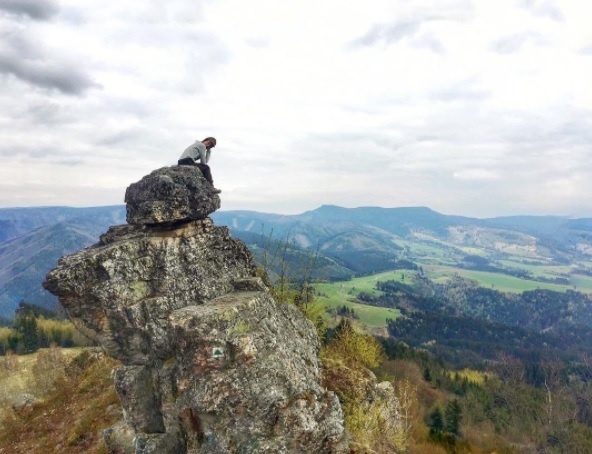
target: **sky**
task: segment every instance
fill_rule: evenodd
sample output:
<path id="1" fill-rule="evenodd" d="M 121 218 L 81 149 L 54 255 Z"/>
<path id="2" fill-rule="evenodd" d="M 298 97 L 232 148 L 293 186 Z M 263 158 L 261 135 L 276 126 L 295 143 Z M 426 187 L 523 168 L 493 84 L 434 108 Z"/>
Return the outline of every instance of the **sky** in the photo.
<path id="1" fill-rule="evenodd" d="M 94 206 L 123 204 L 125 188 L 159 167 L 174 165 L 186 146 L 212 135 L 218 140 L 210 162 L 216 186 L 222 189 L 222 209 L 297 214 L 323 205 L 396 207 L 424 205 L 445 214 L 485 217 L 525 214 L 592 217 L 592 4 L 578 0 L 373 0 L 280 2 L 272 0 L 127 0 L 118 2 L 89 0 L 0 0 L 0 207 L 55 206 Z"/>

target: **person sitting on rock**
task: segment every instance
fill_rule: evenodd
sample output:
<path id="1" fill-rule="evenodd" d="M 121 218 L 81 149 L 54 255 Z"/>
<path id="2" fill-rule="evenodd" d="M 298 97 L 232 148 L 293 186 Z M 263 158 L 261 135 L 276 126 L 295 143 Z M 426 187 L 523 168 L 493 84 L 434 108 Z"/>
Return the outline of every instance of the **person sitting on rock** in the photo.
<path id="1" fill-rule="evenodd" d="M 212 137 L 208 137 L 202 141 L 197 141 L 185 149 L 178 161 L 178 165 L 191 165 L 199 168 L 206 179 L 212 186 L 212 193 L 217 194 L 221 192 L 221 190 L 215 188 L 210 168 L 207 164 L 210 158 L 211 151 L 216 145 L 216 139 Z"/>

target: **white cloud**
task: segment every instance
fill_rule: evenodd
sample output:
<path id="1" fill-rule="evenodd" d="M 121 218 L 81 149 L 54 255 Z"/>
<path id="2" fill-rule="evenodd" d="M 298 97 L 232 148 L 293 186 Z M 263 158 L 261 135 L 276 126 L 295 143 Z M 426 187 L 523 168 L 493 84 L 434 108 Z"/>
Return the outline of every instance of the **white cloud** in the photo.
<path id="1" fill-rule="evenodd" d="M 453 173 L 454 178 L 461 180 L 489 181 L 492 181 L 500 179 L 500 176 L 497 172 L 486 169 L 478 168 L 469 168 Z"/>
<path id="2" fill-rule="evenodd" d="M 588 157 L 591 140 L 592 62 L 585 4 L 575 1 L 439 1 L 313 2 L 280 3 L 267 0 L 246 3 L 238 0 L 168 1 L 131 0 L 124 3 L 67 0 L 18 3 L 0 0 L 0 157 L 0 206 L 55 205 L 90 205 L 122 203 L 125 187 L 156 168 L 172 164 L 191 141 L 213 135 L 219 139 L 211 162 L 216 184 L 223 189 L 223 209 L 246 209 L 295 213 L 324 204 L 397 206 L 426 205 L 445 213 L 485 216 L 547 213 L 592 216 L 592 166 Z"/>

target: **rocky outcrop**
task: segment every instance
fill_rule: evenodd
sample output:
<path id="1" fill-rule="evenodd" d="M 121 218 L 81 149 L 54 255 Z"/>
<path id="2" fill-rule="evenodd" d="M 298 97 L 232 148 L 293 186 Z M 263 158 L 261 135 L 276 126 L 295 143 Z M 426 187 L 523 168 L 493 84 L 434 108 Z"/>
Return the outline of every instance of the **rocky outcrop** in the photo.
<path id="1" fill-rule="evenodd" d="M 127 213 L 127 222 L 134 225 L 157 224 L 203 219 L 209 214 L 220 208 L 220 200 L 218 196 L 211 194 L 212 187 L 207 182 L 198 167 L 193 166 L 175 166 L 165 167 L 154 171 L 137 182 L 129 186 L 126 191 L 125 198 Z"/>
<path id="2" fill-rule="evenodd" d="M 206 215 L 219 206 L 219 197 L 209 193 L 207 182 L 192 168 L 175 167 L 158 170 L 128 188 L 126 195 L 129 225 L 111 227 L 97 244 L 60 260 L 57 267 L 47 275 L 44 287 L 57 295 L 79 329 L 100 343 L 107 352 L 124 364 L 114 374 L 115 386 L 124 410 L 125 420 L 105 432 L 109 452 L 164 453 L 331 453 L 344 451 L 344 433 L 342 411 L 337 397 L 322 387 L 318 356 L 319 342 L 312 324 L 294 307 L 275 302 L 255 272 L 252 256 L 242 242 L 232 239 L 225 227 L 216 227 Z"/>

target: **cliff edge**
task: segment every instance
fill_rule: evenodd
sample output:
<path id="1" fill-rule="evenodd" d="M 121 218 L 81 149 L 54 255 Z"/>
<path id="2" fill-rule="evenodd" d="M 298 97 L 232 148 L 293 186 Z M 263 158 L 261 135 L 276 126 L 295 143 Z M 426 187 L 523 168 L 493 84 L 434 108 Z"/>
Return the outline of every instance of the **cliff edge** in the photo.
<path id="1" fill-rule="evenodd" d="M 260 279 L 256 278 L 254 259 L 244 244 L 232 238 L 226 227 L 217 227 L 207 216 L 221 206 L 219 197 L 210 193 L 207 182 L 196 167 L 175 166 L 158 169 L 126 190 L 127 225 L 111 227 L 95 245 L 60 259 L 58 266 L 47 275 L 44 287 L 57 296 L 77 327 L 100 344 L 108 354 L 123 363 L 114 373 L 115 387 L 124 410 L 124 420 L 104 432 L 110 453 L 338 453 L 346 450 L 342 411 L 337 397 L 322 387 L 318 352 L 320 345 L 313 326 L 294 306 L 275 302 Z"/>

